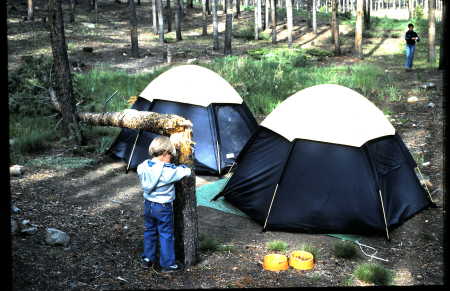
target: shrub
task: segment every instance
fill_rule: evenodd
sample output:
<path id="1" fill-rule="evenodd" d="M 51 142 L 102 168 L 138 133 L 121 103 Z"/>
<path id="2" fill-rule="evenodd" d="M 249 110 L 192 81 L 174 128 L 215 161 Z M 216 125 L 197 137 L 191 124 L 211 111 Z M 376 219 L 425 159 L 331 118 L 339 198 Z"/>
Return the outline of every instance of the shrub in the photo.
<path id="1" fill-rule="evenodd" d="M 378 285 L 390 285 L 393 279 L 393 272 L 376 263 L 365 263 L 360 265 L 356 268 L 354 272 L 354 276 L 360 280 Z"/>
<path id="2" fill-rule="evenodd" d="M 348 259 L 353 258 L 357 256 L 357 250 L 353 243 L 352 242 L 340 240 L 334 244 L 334 253 L 336 257 L 338 257 Z"/>
<path id="3" fill-rule="evenodd" d="M 199 238 L 199 249 L 202 251 L 215 251 L 219 249 L 219 242 L 215 239 L 211 237 L 209 237 L 205 235 L 200 235 Z"/>
<path id="4" fill-rule="evenodd" d="M 317 258 L 319 254 L 319 252 L 318 248 L 312 245 L 307 243 L 300 246 L 299 249 L 300 250 L 308 252 L 312 254 L 314 258 L 314 261 L 317 261 Z"/>
<path id="5" fill-rule="evenodd" d="M 276 240 L 274 241 L 268 242 L 267 245 L 268 250 L 273 251 L 286 251 L 288 247 L 288 244 L 285 242 Z"/>

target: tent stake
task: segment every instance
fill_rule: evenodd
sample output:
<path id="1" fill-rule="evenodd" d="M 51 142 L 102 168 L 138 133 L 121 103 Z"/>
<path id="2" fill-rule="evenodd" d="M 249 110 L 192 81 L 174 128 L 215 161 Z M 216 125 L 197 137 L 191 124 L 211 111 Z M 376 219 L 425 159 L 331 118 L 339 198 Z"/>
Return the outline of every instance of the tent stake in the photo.
<path id="1" fill-rule="evenodd" d="M 272 206 L 273 202 L 277 192 L 278 184 L 277 184 L 275 188 L 273 196 L 269 207 L 268 214 L 267 214 L 265 222 L 263 227 L 263 231 L 265 231 L 265 230 L 268 220 Z"/>
<path id="2" fill-rule="evenodd" d="M 424 180 L 424 188 L 425 188 L 427 193 L 428 193 L 430 200 L 432 203 L 436 203 L 433 200 L 431 196 L 431 194 L 425 182 L 425 180 L 418 166 L 416 168 L 422 180 L 423 182 Z"/>
<path id="3" fill-rule="evenodd" d="M 134 142 L 131 154 L 130 155 L 130 156 L 126 170 L 126 172 L 127 174 L 131 163 L 131 162 L 134 152 L 137 141 L 140 135 L 142 130 L 139 130 L 139 131 Z"/>
<path id="4" fill-rule="evenodd" d="M 386 216 L 384 206 L 382 197 L 381 190 L 379 190 L 380 199 L 382 208 L 384 221 L 385 223 L 385 228 L 388 241 L 389 239 L 390 241 L 389 233 L 388 229 Z"/>

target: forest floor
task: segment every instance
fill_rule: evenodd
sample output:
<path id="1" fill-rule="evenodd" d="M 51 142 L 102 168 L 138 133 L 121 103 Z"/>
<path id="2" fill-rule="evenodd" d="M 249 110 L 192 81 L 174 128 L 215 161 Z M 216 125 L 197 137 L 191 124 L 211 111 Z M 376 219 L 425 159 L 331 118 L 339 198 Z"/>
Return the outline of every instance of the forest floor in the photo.
<path id="1" fill-rule="evenodd" d="M 11 203 L 21 210 L 10 217 L 19 223 L 26 220 L 37 226 L 37 232 L 31 235 L 15 234 L 11 236 L 11 266 L 13 290 L 94 290 L 173 289 L 279 287 L 364 286 L 368 284 L 350 278 L 356 266 L 371 260 L 395 272 L 394 285 L 444 285 L 444 238 L 443 135 L 442 80 L 440 70 L 419 68 L 407 73 L 397 59 L 387 52 L 398 51 L 402 38 L 367 39 L 365 49 L 367 57 L 361 61 L 348 54 L 349 47 L 344 46 L 344 56 L 326 58 L 323 64 L 351 65 L 357 62 L 375 62 L 402 85 L 401 101 L 390 104 L 392 122 L 410 150 L 420 158 L 418 163 L 429 182 L 428 188 L 437 207 L 424 210 L 390 233 L 390 241 L 380 236 L 363 236 L 360 242 L 377 249 L 376 256 L 387 260 L 370 259 L 362 254 L 351 261 L 334 256 L 333 246 L 337 239 L 327 235 L 280 232 L 261 232 L 261 226 L 247 218 L 200 206 L 198 210 L 200 234 L 213 238 L 225 245 L 231 245 L 230 251 L 201 251 L 199 263 L 177 273 L 165 274 L 142 269 L 138 259 L 142 250 L 143 228 L 143 203 L 137 175 L 133 172 L 125 173 L 126 164 L 104 156 L 95 156 L 96 162 L 81 168 L 29 166 L 22 176 L 12 176 L 10 180 Z M 141 58 L 133 59 L 128 56 L 129 42 L 125 4 L 101 2 L 96 29 L 89 28 L 93 15 L 83 7 L 78 10 L 77 25 L 67 25 L 67 36 L 70 59 L 85 63 L 87 69 L 101 64 L 135 73 L 148 71 L 164 64 L 161 46 L 155 41 L 156 37 L 151 31 L 148 7 L 138 8 L 138 15 L 147 19 L 140 29 Z M 13 70 L 25 55 L 50 54 L 47 34 L 42 24 L 22 22 L 27 7 L 17 3 L 14 9 L 8 4 L 9 69 Z M 307 243 L 318 250 L 315 266 L 311 271 L 290 270 L 279 272 L 265 271 L 260 263 L 269 252 L 265 244 L 274 240 L 287 241 L 290 251 Z M 171 44 L 177 50 L 174 61 L 181 63 L 194 59 L 202 61 L 222 56 L 222 52 L 213 52 L 211 38 L 201 36 L 199 9 L 185 18 L 185 41 Z M 296 45 L 329 48 L 329 26 L 320 23 L 317 37 L 301 22 L 296 24 Z M 69 246 L 51 247 L 45 243 L 45 230 L 49 226 L 69 233 L 71 240 Z M 253 47 L 271 46 L 270 42 L 233 39 L 233 54 L 238 55 Z M 71 150 L 62 145 L 56 146 L 28 159 L 41 159 L 48 156 L 64 158 L 74 156 Z M 215 177 L 197 177 L 198 185 L 214 181 Z M 437 87 L 429 89 L 419 89 L 426 82 L 433 82 Z M 238 21 L 242 22 L 252 18 L 252 14 L 244 13 Z M 82 52 L 84 46 L 94 47 L 93 53 Z M 407 97 L 418 96 L 418 101 L 409 104 Z M 37 17 L 46 10 L 38 4 Z M 280 40 L 285 32 L 280 25 Z M 341 32 L 349 28 L 342 26 Z"/>

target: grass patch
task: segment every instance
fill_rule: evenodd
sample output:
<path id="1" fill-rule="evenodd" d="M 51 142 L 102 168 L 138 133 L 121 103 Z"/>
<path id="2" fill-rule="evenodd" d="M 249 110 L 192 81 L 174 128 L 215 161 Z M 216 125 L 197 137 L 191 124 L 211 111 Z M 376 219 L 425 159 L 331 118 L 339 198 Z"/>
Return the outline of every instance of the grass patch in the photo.
<path id="1" fill-rule="evenodd" d="M 334 251 L 334 255 L 337 257 L 346 259 L 350 259 L 354 258 L 358 256 L 357 250 L 355 246 L 352 242 L 346 241 L 342 241 L 342 240 L 335 243 L 334 243 L 333 247 Z"/>
<path id="2" fill-rule="evenodd" d="M 90 158 L 70 157 L 55 157 L 49 156 L 27 161 L 24 165 L 40 167 L 59 169 L 72 169 L 81 168 L 90 165 L 96 161 Z"/>
<path id="3" fill-rule="evenodd" d="M 277 240 L 269 242 L 268 242 L 266 246 L 269 251 L 280 251 L 278 252 L 286 251 L 288 248 L 288 244 L 285 242 Z"/>
<path id="4" fill-rule="evenodd" d="M 375 263 L 365 263 L 358 266 L 355 270 L 353 274 L 355 277 L 362 281 L 376 284 L 377 285 L 389 285 L 392 283 L 394 274 L 391 270 L 387 269 L 380 265 Z"/>

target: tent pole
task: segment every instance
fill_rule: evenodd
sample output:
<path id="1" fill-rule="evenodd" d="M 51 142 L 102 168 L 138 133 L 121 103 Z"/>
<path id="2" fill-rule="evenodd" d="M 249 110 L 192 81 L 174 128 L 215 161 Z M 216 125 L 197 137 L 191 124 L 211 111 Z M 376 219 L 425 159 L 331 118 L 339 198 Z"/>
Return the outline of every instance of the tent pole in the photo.
<path id="1" fill-rule="evenodd" d="M 389 239 L 390 241 L 389 233 L 387 225 L 386 213 L 385 212 L 384 205 L 382 197 L 381 190 L 379 190 L 379 194 L 381 203 L 382 210 L 383 212 L 383 216 L 385 224 L 385 228 L 388 241 Z"/>
<path id="2" fill-rule="evenodd" d="M 268 214 L 267 214 L 263 228 L 263 232 L 265 230 L 268 220 L 272 206 L 275 197 L 277 192 L 278 184 L 277 184 L 275 188 L 273 196 L 269 207 Z"/>
<path id="3" fill-rule="evenodd" d="M 425 182 L 425 180 L 418 166 L 416 166 L 416 168 L 422 180 L 423 182 L 424 180 L 424 188 L 425 188 L 427 193 L 428 193 L 430 200 L 433 203 L 435 203 L 432 198 L 431 195 L 431 194 Z"/>
<path id="4" fill-rule="evenodd" d="M 137 141 L 140 136 L 142 129 L 140 129 L 135 139 L 130 157 L 127 165 L 126 172 L 127 174 L 131 163 L 131 162 L 134 152 Z"/>
<path id="5" fill-rule="evenodd" d="M 218 140 L 216 140 L 217 154 L 217 160 L 218 172 L 219 176 L 221 175 L 220 160 L 220 152 Z"/>

